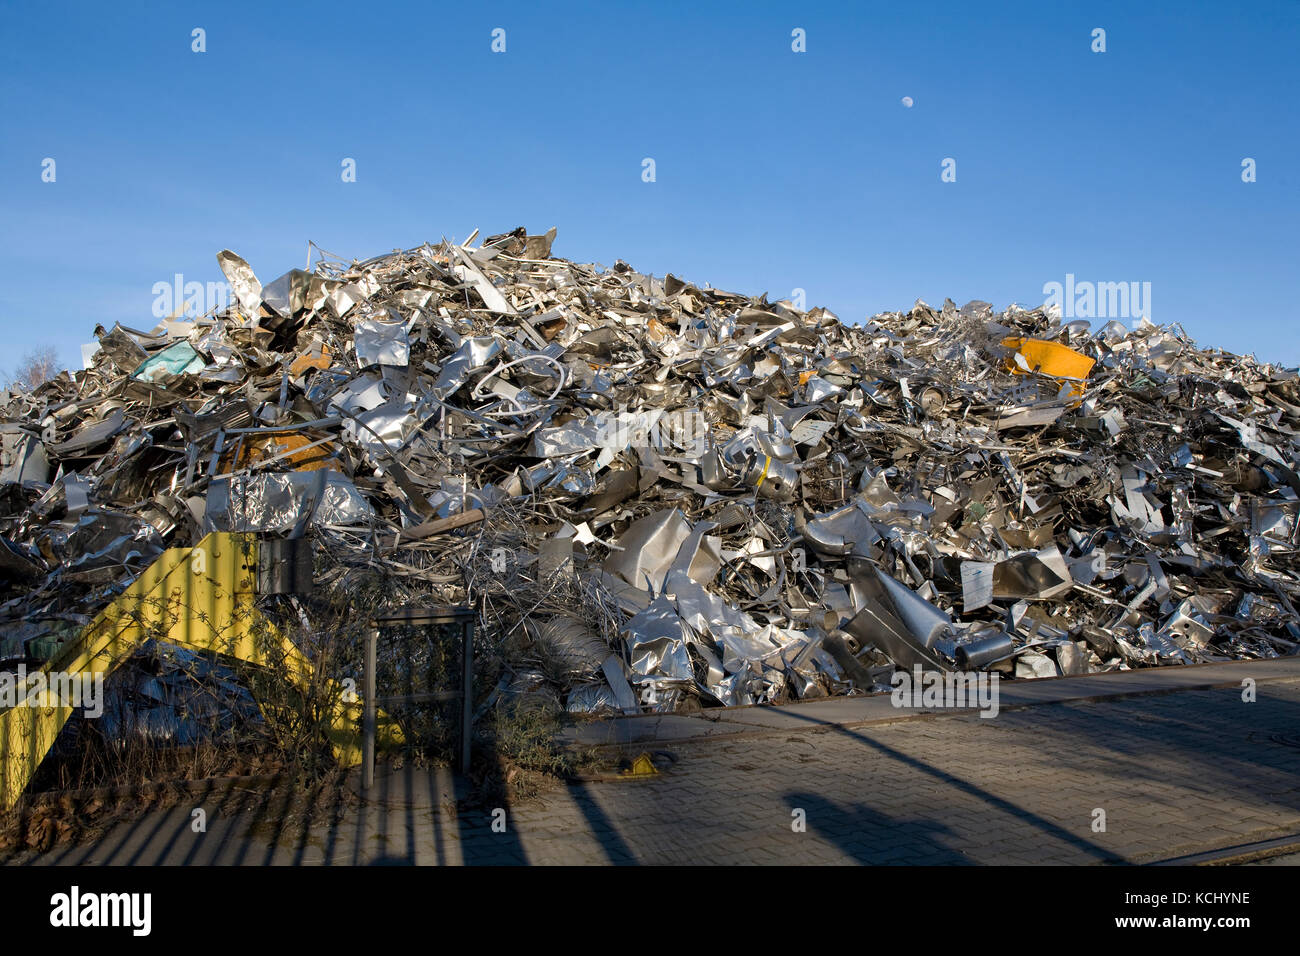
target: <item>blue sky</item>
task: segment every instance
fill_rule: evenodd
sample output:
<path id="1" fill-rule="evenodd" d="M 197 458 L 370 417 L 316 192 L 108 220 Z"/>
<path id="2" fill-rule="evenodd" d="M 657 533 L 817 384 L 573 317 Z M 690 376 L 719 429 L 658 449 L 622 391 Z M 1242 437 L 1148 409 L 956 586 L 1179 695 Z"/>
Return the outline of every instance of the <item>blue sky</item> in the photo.
<path id="1" fill-rule="evenodd" d="M 796 287 L 849 322 L 922 299 L 1039 304 L 1048 281 L 1151 282 L 1152 320 L 1181 323 L 1201 342 L 1291 365 L 1300 363 L 1298 305 L 1300 3 L 851 3 L 465 4 L 316 3 L 0 4 L 0 319 L 5 369 L 29 349 L 50 343 L 73 368 L 96 323 L 152 328 L 155 282 L 220 280 L 214 254 L 228 246 L 248 259 L 264 282 L 305 262 L 307 242 L 355 258 L 446 237 L 558 226 L 557 255 L 610 265 L 620 257 L 642 270 L 783 299 Z M 1241 182 L 1242 158 L 1257 161 L 1257 182 Z M 491 52 L 491 30 L 506 29 L 506 53 Z M 806 30 L 807 53 L 791 52 L 792 29 Z M 940 182 L 941 161 L 956 159 L 957 181 Z M 1093 28 L 1106 29 L 1106 53 L 1091 52 Z M 193 28 L 205 29 L 207 53 L 191 52 Z M 340 179 L 343 158 L 356 159 L 356 183 Z M 656 160 L 656 182 L 641 181 L 644 157 Z M 56 160 L 56 182 L 41 182 L 44 158 Z"/>

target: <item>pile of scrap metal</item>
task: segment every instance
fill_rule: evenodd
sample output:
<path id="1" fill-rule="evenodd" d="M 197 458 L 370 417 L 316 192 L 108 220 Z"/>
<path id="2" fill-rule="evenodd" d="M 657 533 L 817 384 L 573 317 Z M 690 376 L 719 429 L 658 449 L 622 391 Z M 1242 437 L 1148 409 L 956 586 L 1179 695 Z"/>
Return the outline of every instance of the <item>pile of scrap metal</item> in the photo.
<path id="1" fill-rule="evenodd" d="M 480 611 L 479 635 L 505 664 L 495 695 L 532 695 L 576 712 L 670 710 L 883 690 L 893 668 L 990 669 L 1019 678 L 1295 653 L 1299 647 L 1300 384 L 1295 371 L 1196 346 L 1176 327 L 1064 324 L 1053 310 L 923 304 L 849 327 L 831 313 L 636 272 L 620 260 L 611 269 L 551 257 L 553 236 L 516 231 L 481 241 L 442 242 L 350 264 L 328 256 L 264 285 L 236 254 L 217 256 L 236 301 L 195 320 L 169 319 L 150 332 L 102 328 L 88 368 L 7 399 L 2 412 L 0 658 L 9 663 L 44 660 L 166 547 L 190 543 L 212 529 L 313 540 L 319 587 L 364 601 L 361 580 L 398 581 L 405 602 L 470 603 Z"/>

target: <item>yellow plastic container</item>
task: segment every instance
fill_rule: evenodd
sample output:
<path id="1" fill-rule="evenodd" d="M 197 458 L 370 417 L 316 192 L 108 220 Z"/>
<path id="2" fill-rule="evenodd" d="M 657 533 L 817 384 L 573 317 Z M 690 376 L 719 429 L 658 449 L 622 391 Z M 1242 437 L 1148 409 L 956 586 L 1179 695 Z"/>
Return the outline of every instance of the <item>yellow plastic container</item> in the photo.
<path id="1" fill-rule="evenodd" d="M 1029 371 L 1040 372 L 1054 377 L 1081 381 L 1086 379 L 1095 363 L 1094 359 L 1054 341 L 1016 337 L 1004 338 L 1001 345 L 1013 349 L 1024 358 Z M 1014 355 L 1007 359 L 1008 370 L 1018 374 L 1026 374 L 1026 370 L 1017 363 Z"/>

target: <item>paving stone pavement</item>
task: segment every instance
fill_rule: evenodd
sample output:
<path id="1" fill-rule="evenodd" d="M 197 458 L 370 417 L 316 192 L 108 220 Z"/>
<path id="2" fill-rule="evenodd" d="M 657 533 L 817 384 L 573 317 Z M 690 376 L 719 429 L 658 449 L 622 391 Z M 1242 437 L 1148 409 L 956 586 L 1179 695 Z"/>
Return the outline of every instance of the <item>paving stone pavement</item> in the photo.
<path id="1" fill-rule="evenodd" d="M 1256 702 L 1243 703 L 1239 689 L 1190 690 L 1111 700 L 1042 704 L 984 719 L 972 714 L 930 716 L 854 728 L 810 726 L 808 731 L 668 745 L 677 763 L 655 779 L 564 785 L 498 815 L 496 830 L 490 808 L 455 813 L 456 781 L 448 774 L 391 774 L 381 779 L 372 804 L 348 810 L 339 826 L 298 829 L 207 805 L 207 832 L 192 833 L 190 807 L 179 807 L 115 829 L 95 844 L 57 850 L 33 861 L 42 863 L 791 864 L 1065 864 L 1142 863 L 1300 833 L 1300 679 L 1260 683 Z"/>

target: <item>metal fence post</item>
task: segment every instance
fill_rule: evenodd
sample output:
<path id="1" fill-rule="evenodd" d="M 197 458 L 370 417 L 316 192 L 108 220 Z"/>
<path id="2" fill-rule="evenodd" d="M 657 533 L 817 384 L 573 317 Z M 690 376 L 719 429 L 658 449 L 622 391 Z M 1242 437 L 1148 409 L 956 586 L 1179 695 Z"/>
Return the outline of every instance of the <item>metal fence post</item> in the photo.
<path id="1" fill-rule="evenodd" d="M 463 648 L 462 654 L 463 670 L 462 676 L 461 765 L 462 773 L 468 773 L 470 766 L 473 711 L 473 648 L 474 622 L 471 618 L 464 621 L 462 626 Z"/>
<path id="2" fill-rule="evenodd" d="M 363 790 L 369 790 L 373 784 L 375 764 L 376 736 L 376 666 L 379 629 L 372 626 L 367 637 L 365 652 L 363 717 Z"/>

